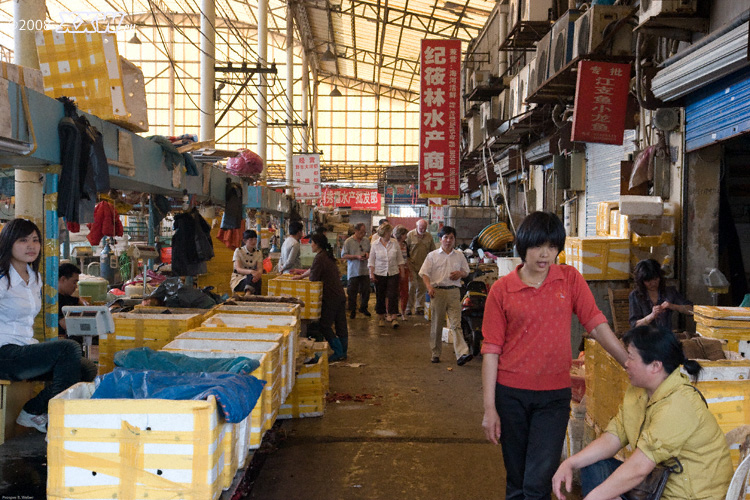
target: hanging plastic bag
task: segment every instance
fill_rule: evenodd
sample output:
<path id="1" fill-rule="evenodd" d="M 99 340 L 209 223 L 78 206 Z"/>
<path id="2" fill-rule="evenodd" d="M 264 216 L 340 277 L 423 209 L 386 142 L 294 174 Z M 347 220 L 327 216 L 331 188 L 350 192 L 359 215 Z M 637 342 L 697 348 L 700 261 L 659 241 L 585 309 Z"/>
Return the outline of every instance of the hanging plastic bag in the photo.
<path id="1" fill-rule="evenodd" d="M 653 158 L 658 146 L 652 145 L 643 150 L 636 156 L 629 183 L 629 189 L 632 189 L 644 183 L 653 178 Z"/>
<path id="2" fill-rule="evenodd" d="M 240 149 L 238 155 L 227 159 L 226 169 L 230 173 L 240 176 L 251 176 L 261 173 L 263 169 L 263 161 L 259 155 L 247 149 Z"/>

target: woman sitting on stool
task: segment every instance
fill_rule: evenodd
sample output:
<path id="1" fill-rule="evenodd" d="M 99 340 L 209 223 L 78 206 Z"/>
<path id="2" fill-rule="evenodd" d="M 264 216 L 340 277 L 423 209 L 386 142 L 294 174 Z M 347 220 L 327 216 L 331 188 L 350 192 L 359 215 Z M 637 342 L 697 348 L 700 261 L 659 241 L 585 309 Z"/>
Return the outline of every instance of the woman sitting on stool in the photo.
<path id="1" fill-rule="evenodd" d="M 724 435 L 702 396 L 691 384 L 687 376 L 680 372 L 680 364 L 696 379 L 702 368 L 696 361 L 685 359 L 680 343 L 671 331 L 653 326 L 641 326 L 628 331 L 622 338 L 628 352 L 625 368 L 631 382 L 616 416 L 611 420 L 604 433 L 580 452 L 567 459 L 561 464 L 553 478 L 553 490 L 558 499 L 566 498 L 561 489 L 563 483 L 570 492 L 573 470 L 581 469 L 582 492 L 586 500 L 618 498 L 638 485 L 657 465 L 671 458 L 677 458 L 683 467 L 683 473 L 670 475 L 661 499 L 672 500 L 693 498 L 723 500 L 732 477 L 733 467 Z M 622 448 L 629 444 L 635 451 L 623 462 L 612 458 Z"/>
<path id="2" fill-rule="evenodd" d="M 260 295 L 263 271 L 262 267 L 263 259 L 262 253 L 256 248 L 257 242 L 257 233 L 253 230 L 246 230 L 243 234 L 243 245 L 235 250 L 233 257 L 234 269 L 230 281 L 230 287 L 234 292 L 246 290 L 255 295 Z"/>

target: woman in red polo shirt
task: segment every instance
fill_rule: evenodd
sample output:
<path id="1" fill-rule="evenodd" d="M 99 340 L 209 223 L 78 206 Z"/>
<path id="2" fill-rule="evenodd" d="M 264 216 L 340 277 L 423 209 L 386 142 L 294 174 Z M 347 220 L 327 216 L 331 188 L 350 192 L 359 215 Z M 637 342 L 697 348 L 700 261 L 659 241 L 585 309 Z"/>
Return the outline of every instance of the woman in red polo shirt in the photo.
<path id="1" fill-rule="evenodd" d="M 571 319 L 574 312 L 591 337 L 596 340 L 623 365 L 628 354 L 608 325 L 606 318 L 597 307 L 587 283 L 575 268 L 554 263 L 565 242 L 565 229 L 559 218 L 554 213 L 536 212 L 527 216 L 517 231 L 516 248 L 523 263 L 492 286 L 485 309 L 482 376 L 484 408 L 483 428 L 487 439 L 495 444 L 501 443 L 507 476 L 506 499 L 549 499 L 552 488 L 551 480 L 559 464 L 570 410 L 571 390 L 570 370 L 571 362 Z"/>

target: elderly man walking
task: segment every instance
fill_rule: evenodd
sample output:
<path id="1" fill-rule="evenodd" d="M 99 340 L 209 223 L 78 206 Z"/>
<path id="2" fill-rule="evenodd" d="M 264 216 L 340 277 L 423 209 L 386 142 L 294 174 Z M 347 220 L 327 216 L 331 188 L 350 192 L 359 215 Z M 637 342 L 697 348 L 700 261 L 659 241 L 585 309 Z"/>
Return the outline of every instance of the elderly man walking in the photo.
<path id="1" fill-rule="evenodd" d="M 461 307 L 461 298 L 460 291 L 461 279 L 469 274 L 468 262 L 462 253 L 454 249 L 456 232 L 454 228 L 445 225 L 438 234 L 441 244 L 440 248 L 429 253 L 426 258 L 419 272 L 430 296 L 431 322 L 430 340 L 431 354 L 431 362 L 439 363 L 442 346 L 442 332 L 447 314 L 453 334 L 454 341 L 453 346 L 458 365 L 462 366 L 473 358 L 465 341 L 462 332 L 460 319 Z"/>
<path id="2" fill-rule="evenodd" d="M 410 231 L 406 237 L 406 242 L 408 254 L 409 282 L 409 291 L 408 300 L 405 313 L 410 314 L 422 314 L 424 310 L 425 298 L 426 289 L 424 283 L 420 277 L 419 272 L 428 254 L 436 248 L 432 236 L 427 230 L 427 223 L 423 218 L 416 222 L 416 229 Z"/>
<path id="3" fill-rule="evenodd" d="M 359 223 L 354 226 L 355 230 L 354 234 L 345 241 L 341 253 L 341 257 L 347 261 L 347 274 L 348 284 L 347 288 L 348 302 L 348 309 L 350 313 L 350 318 L 354 319 L 356 316 L 356 300 L 358 293 L 360 296 L 360 306 L 359 311 L 367 317 L 372 316 L 368 309 L 368 304 L 370 293 L 370 281 L 369 276 L 368 261 L 370 250 L 370 240 L 365 237 L 367 229 L 364 223 Z"/>

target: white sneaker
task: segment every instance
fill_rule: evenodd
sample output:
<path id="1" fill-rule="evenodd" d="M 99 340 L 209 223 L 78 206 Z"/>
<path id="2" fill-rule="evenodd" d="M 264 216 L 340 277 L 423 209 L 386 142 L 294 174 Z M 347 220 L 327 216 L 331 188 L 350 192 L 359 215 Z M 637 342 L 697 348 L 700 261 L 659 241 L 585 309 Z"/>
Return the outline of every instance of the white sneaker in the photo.
<path id="1" fill-rule="evenodd" d="M 29 413 L 24 410 L 22 410 L 16 420 L 16 423 L 22 426 L 27 427 L 32 427 L 43 433 L 47 433 L 48 416 L 47 414 L 35 415 Z"/>

